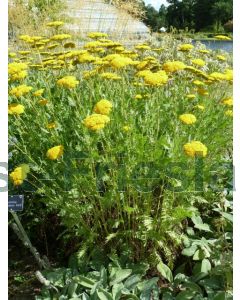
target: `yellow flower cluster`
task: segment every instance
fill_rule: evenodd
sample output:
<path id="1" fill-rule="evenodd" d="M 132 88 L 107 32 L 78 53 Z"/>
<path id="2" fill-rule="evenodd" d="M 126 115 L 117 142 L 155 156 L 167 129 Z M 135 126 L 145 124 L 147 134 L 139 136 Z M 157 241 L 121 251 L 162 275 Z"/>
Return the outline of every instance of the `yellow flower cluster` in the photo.
<path id="1" fill-rule="evenodd" d="M 149 85 L 154 86 L 159 86 L 167 83 L 168 79 L 168 77 L 165 71 L 159 70 L 161 71 L 159 71 L 155 73 L 151 72 L 151 71 L 147 73 L 144 77 L 144 82 Z"/>
<path id="2" fill-rule="evenodd" d="M 199 53 L 208 54 L 212 51 L 205 49 L 201 49 L 200 48 Z"/>
<path id="3" fill-rule="evenodd" d="M 52 123 L 49 123 L 45 126 L 49 129 L 53 129 L 57 127 L 57 124 L 54 122 L 50 122 Z"/>
<path id="4" fill-rule="evenodd" d="M 167 72 L 171 73 L 185 69 L 186 65 L 183 62 L 179 61 L 169 61 L 163 64 L 163 69 Z"/>
<path id="5" fill-rule="evenodd" d="M 231 110 L 227 110 L 225 113 L 226 116 L 228 116 L 232 117 L 233 115 L 233 111 Z"/>
<path id="6" fill-rule="evenodd" d="M 121 78 L 122 77 L 118 75 L 118 74 L 110 72 L 105 72 L 100 75 L 100 76 L 105 79 L 114 80 L 120 80 Z"/>
<path id="7" fill-rule="evenodd" d="M 15 104 L 12 104 L 8 105 L 8 114 L 16 115 L 20 115 L 20 114 L 24 113 L 24 107 L 23 105 L 14 103 Z"/>
<path id="8" fill-rule="evenodd" d="M 206 146 L 199 141 L 192 141 L 184 145 L 183 149 L 184 149 L 185 154 L 189 156 L 190 157 L 194 157 L 196 156 L 201 157 L 205 157 L 207 156 L 207 152 L 208 150 Z"/>
<path id="9" fill-rule="evenodd" d="M 88 37 L 93 39 L 100 38 L 104 38 L 108 37 L 108 34 L 100 32 L 90 32 L 89 34 L 88 32 Z"/>
<path id="10" fill-rule="evenodd" d="M 33 93 L 34 96 L 39 97 L 43 94 L 44 90 L 45 89 L 40 89 L 36 91 Z"/>
<path id="11" fill-rule="evenodd" d="M 233 98 L 231 97 L 227 98 L 226 98 L 221 101 L 224 105 L 231 106 L 233 106 Z"/>
<path id="12" fill-rule="evenodd" d="M 46 24 L 48 27 L 58 27 L 64 25 L 64 22 L 60 21 L 52 21 L 54 22 L 50 22 Z"/>
<path id="13" fill-rule="evenodd" d="M 61 41 L 72 37 L 71 36 L 70 34 L 58 34 L 53 36 L 52 35 L 51 40 L 57 41 L 60 40 Z"/>
<path id="14" fill-rule="evenodd" d="M 134 98 L 138 100 L 142 99 L 144 97 L 140 94 L 137 94 Z"/>
<path id="15" fill-rule="evenodd" d="M 216 58 L 221 61 L 226 61 L 226 57 L 225 57 L 222 55 L 217 55 Z"/>
<path id="16" fill-rule="evenodd" d="M 186 51 L 186 52 L 191 50 L 195 47 L 191 44 L 184 44 L 180 45 L 180 46 L 178 50 L 181 51 Z"/>
<path id="17" fill-rule="evenodd" d="M 196 108 L 203 111 L 204 109 L 205 111 L 205 106 L 201 105 L 196 105 L 195 108 Z"/>
<path id="18" fill-rule="evenodd" d="M 31 86 L 23 85 L 19 85 L 19 86 L 12 88 L 9 93 L 10 93 L 10 95 L 14 96 L 19 97 L 23 96 L 30 92 L 33 88 Z"/>
<path id="19" fill-rule="evenodd" d="M 86 51 L 86 52 L 83 53 L 78 56 L 78 60 L 76 60 L 80 63 L 88 63 L 95 62 L 97 58 Z"/>
<path id="20" fill-rule="evenodd" d="M 196 98 L 196 95 L 192 94 L 189 94 L 185 96 L 190 100 L 192 100 Z"/>
<path id="21" fill-rule="evenodd" d="M 112 103 L 109 101 L 105 99 L 103 99 L 96 103 L 96 105 L 94 107 L 94 111 L 96 114 L 109 115 L 111 111 L 112 107 Z"/>
<path id="22" fill-rule="evenodd" d="M 27 71 L 26 70 L 28 69 L 28 65 L 24 63 L 13 62 L 8 65 L 8 73 L 10 77 L 11 82 L 12 81 L 24 79 L 27 75 Z"/>
<path id="23" fill-rule="evenodd" d="M 222 35 L 217 35 L 213 37 L 217 38 L 215 39 L 222 40 L 232 40 L 230 37 Z"/>
<path id="24" fill-rule="evenodd" d="M 201 86 L 205 85 L 205 83 L 199 80 L 194 80 L 193 83 L 194 85 Z"/>
<path id="25" fill-rule="evenodd" d="M 133 60 L 130 58 L 122 56 L 119 55 L 119 56 L 115 58 L 112 61 L 111 59 L 110 65 L 115 68 L 118 69 L 123 68 L 129 65 L 133 64 Z"/>
<path id="26" fill-rule="evenodd" d="M 48 150 L 46 154 L 47 158 L 51 160 L 56 160 L 62 156 L 63 154 L 64 147 L 62 145 L 58 145 L 58 146 L 53 147 Z"/>
<path id="27" fill-rule="evenodd" d="M 131 130 L 132 129 L 128 126 L 127 125 L 123 126 L 122 130 L 123 128 L 123 131 L 127 132 Z"/>
<path id="28" fill-rule="evenodd" d="M 10 177 L 13 182 L 14 185 L 17 186 L 21 185 L 23 182 L 27 177 L 27 175 L 30 171 L 30 169 L 28 165 L 26 164 L 22 164 L 20 165 L 14 169 L 14 171 L 10 173 Z"/>
<path id="29" fill-rule="evenodd" d="M 70 89 L 75 88 L 79 83 L 79 81 L 77 81 L 75 76 L 66 76 L 62 78 L 57 81 L 57 84 L 60 86 Z"/>
<path id="30" fill-rule="evenodd" d="M 104 128 L 106 124 L 110 122 L 110 118 L 108 116 L 100 114 L 93 114 L 87 117 L 83 120 L 83 124 L 89 129 L 93 131 L 97 131 Z"/>
<path id="31" fill-rule="evenodd" d="M 211 73 L 208 78 L 210 79 L 208 80 L 215 81 L 219 81 L 223 80 L 232 81 L 233 79 L 233 71 L 228 69 L 227 69 L 224 73 L 216 72 Z"/>
<path id="32" fill-rule="evenodd" d="M 191 114 L 183 114 L 179 116 L 180 121 L 185 124 L 190 125 L 195 123 L 197 119 L 196 119 L 195 115 Z"/>
<path id="33" fill-rule="evenodd" d="M 204 61 L 201 59 L 194 59 L 190 61 L 193 63 L 193 64 L 201 67 L 205 65 L 206 64 L 205 61 Z"/>
<path id="34" fill-rule="evenodd" d="M 151 47 L 146 44 L 138 44 L 140 45 L 136 45 L 135 48 L 135 49 L 140 50 L 151 50 Z"/>

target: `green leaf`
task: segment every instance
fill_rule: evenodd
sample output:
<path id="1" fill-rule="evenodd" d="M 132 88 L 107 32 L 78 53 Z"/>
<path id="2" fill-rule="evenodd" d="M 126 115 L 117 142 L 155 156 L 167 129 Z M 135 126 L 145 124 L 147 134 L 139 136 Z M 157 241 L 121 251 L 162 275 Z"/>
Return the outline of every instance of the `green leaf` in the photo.
<path id="1" fill-rule="evenodd" d="M 179 284 L 183 282 L 186 282 L 188 280 L 188 276 L 184 275 L 186 274 L 178 273 L 174 278 L 174 282 L 175 284 Z"/>
<path id="2" fill-rule="evenodd" d="M 106 271 L 105 267 L 102 266 L 100 270 L 100 280 L 102 281 L 102 285 L 105 287 L 107 284 L 107 269 Z"/>
<path id="3" fill-rule="evenodd" d="M 227 298 L 226 299 L 226 294 L 223 290 L 223 292 L 219 292 L 214 296 L 213 300 L 226 300 Z"/>
<path id="4" fill-rule="evenodd" d="M 88 278 L 81 275 L 79 275 L 74 277 L 73 276 L 73 280 L 77 283 L 78 283 L 83 286 L 92 289 L 90 288 L 94 288 L 93 287 L 96 282 Z"/>
<path id="5" fill-rule="evenodd" d="M 50 283 L 57 287 L 63 287 L 65 284 L 64 279 L 64 275 L 66 271 L 66 269 L 60 268 L 62 269 L 57 269 L 53 271 L 55 272 L 48 272 L 46 275 L 46 279 L 50 281 Z"/>
<path id="6" fill-rule="evenodd" d="M 129 276 L 132 272 L 132 270 L 130 269 L 126 269 L 112 268 L 112 270 L 110 276 L 110 286 L 115 285 L 113 284 L 119 283 L 121 282 Z"/>
<path id="7" fill-rule="evenodd" d="M 90 292 L 90 295 L 94 295 L 96 292 L 98 288 L 99 290 L 99 288 L 101 284 L 100 280 L 99 282 L 96 282 L 93 286 Z"/>
<path id="8" fill-rule="evenodd" d="M 130 299 L 135 300 L 139 300 L 139 299 L 136 295 L 132 294 L 126 294 L 128 295 L 124 295 L 123 298 L 124 299 Z"/>
<path id="9" fill-rule="evenodd" d="M 114 285 L 113 284 L 112 291 L 113 299 L 115 300 L 119 300 L 121 296 L 122 292 L 122 290 L 124 287 L 123 283 L 118 283 Z"/>
<path id="10" fill-rule="evenodd" d="M 174 298 L 170 292 L 165 292 L 163 295 L 162 300 L 174 300 Z"/>
<path id="11" fill-rule="evenodd" d="M 201 268 L 201 272 L 208 273 L 209 273 L 209 272 L 211 269 L 211 264 L 209 260 L 207 259 L 203 259 L 202 261 Z"/>
<path id="12" fill-rule="evenodd" d="M 142 292 L 146 290 L 151 290 L 156 284 L 157 286 L 157 283 L 159 279 L 158 277 L 154 277 L 148 280 L 145 280 L 138 283 L 137 288 L 140 289 L 138 290 Z"/>
<path id="13" fill-rule="evenodd" d="M 130 289 L 128 290 L 132 290 L 136 287 L 137 283 L 141 281 L 141 277 L 138 275 L 133 275 L 131 276 L 126 280 L 124 284 L 125 288 Z"/>
<path id="14" fill-rule="evenodd" d="M 140 296 L 140 300 L 147 300 L 151 299 L 151 295 L 152 293 L 150 289 L 148 290 L 146 290 L 142 292 Z"/>
<path id="15" fill-rule="evenodd" d="M 173 276 L 171 271 L 169 267 L 163 263 L 161 261 L 157 266 L 157 270 L 159 271 L 162 276 L 170 282 L 174 281 L 173 280 Z"/>
<path id="16" fill-rule="evenodd" d="M 182 284 L 183 287 L 187 287 L 186 288 L 196 292 L 197 293 L 198 293 L 202 294 L 202 290 L 200 286 L 197 284 L 193 282 L 186 282 Z"/>
<path id="17" fill-rule="evenodd" d="M 200 230 L 211 232 L 211 231 L 208 224 L 204 224 L 200 216 L 195 216 L 190 219 L 193 221 L 194 225 L 194 227 Z"/>
<path id="18" fill-rule="evenodd" d="M 192 245 L 191 247 L 183 249 L 182 251 L 182 255 L 190 257 L 191 256 L 193 256 L 197 249 L 197 246 L 196 245 Z"/>
<path id="19" fill-rule="evenodd" d="M 194 227 L 197 229 L 209 232 L 211 232 L 210 228 L 208 224 L 196 224 Z"/>
<path id="20" fill-rule="evenodd" d="M 78 284 L 74 282 L 72 282 L 69 284 L 68 291 L 68 296 L 71 297 L 76 296 L 74 295 L 76 290 L 78 286 Z"/>
<path id="21" fill-rule="evenodd" d="M 176 300 L 189 300 L 193 298 L 195 296 L 196 292 L 191 290 L 185 290 L 187 291 L 183 291 L 179 293 L 176 297 Z"/>
<path id="22" fill-rule="evenodd" d="M 193 257 L 193 260 L 197 261 L 195 260 L 201 260 L 205 258 L 205 253 L 202 249 L 198 249 L 195 253 Z"/>
<path id="23" fill-rule="evenodd" d="M 103 289 L 99 289 L 98 291 L 97 289 L 97 294 L 100 300 L 113 300 L 113 298 L 111 294 Z"/>
<path id="24" fill-rule="evenodd" d="M 225 218 L 232 223 L 233 223 L 233 215 L 225 212 L 221 212 L 221 215 Z"/>

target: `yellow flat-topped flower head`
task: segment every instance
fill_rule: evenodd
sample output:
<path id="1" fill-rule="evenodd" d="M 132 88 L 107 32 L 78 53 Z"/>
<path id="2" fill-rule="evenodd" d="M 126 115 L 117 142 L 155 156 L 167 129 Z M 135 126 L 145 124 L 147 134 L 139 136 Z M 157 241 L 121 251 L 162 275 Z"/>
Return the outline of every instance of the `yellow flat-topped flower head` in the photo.
<path id="1" fill-rule="evenodd" d="M 18 62 L 13 62 L 8 65 L 8 73 L 11 81 L 21 80 L 25 78 L 27 75 L 28 74 L 26 70 L 28 69 L 28 65 L 26 63 Z"/>
<path id="2" fill-rule="evenodd" d="M 13 182 L 14 185 L 17 186 L 21 185 L 23 182 L 27 177 L 27 175 L 30 171 L 30 169 L 28 165 L 26 164 L 22 164 L 17 167 L 10 173 L 10 177 Z"/>
<path id="3" fill-rule="evenodd" d="M 201 49 L 200 51 L 199 49 L 199 53 L 207 54 L 211 53 L 211 51 L 206 49 Z"/>
<path id="4" fill-rule="evenodd" d="M 233 111 L 231 110 L 227 110 L 226 112 L 225 110 L 225 115 L 228 116 L 232 117 L 233 115 Z"/>
<path id="5" fill-rule="evenodd" d="M 92 55 L 88 52 L 87 52 L 80 54 L 78 57 L 78 62 L 81 63 L 89 63 L 97 61 L 97 57 Z"/>
<path id="6" fill-rule="evenodd" d="M 192 100 L 196 98 L 196 95 L 194 94 L 189 94 L 185 96 L 187 97 L 185 98 L 189 98 L 187 99 Z"/>
<path id="7" fill-rule="evenodd" d="M 79 83 L 79 80 L 78 82 L 75 76 L 66 76 L 62 78 L 57 81 L 57 83 L 58 85 L 63 87 L 66 88 L 71 89 L 76 87 Z"/>
<path id="8" fill-rule="evenodd" d="M 135 49 L 140 50 L 144 50 L 142 51 L 147 50 L 151 50 L 151 47 L 149 45 L 145 44 L 138 44 L 140 45 L 136 45 L 135 48 Z"/>
<path id="9" fill-rule="evenodd" d="M 63 154 L 64 147 L 62 145 L 58 145 L 58 146 L 53 147 L 48 150 L 46 154 L 47 158 L 51 160 L 56 160 L 60 158 Z"/>
<path id="10" fill-rule="evenodd" d="M 23 96 L 29 93 L 33 88 L 31 86 L 23 85 L 19 85 L 19 86 L 12 88 L 9 93 L 10 93 L 10 95 L 14 96 L 19 97 Z"/>
<path id="11" fill-rule="evenodd" d="M 199 105 L 201 104 L 197 105 L 194 107 L 198 109 L 199 110 L 203 110 L 201 111 L 205 110 L 205 106 L 203 105 Z"/>
<path id="12" fill-rule="evenodd" d="M 117 75 L 119 74 L 109 72 L 105 72 L 101 74 L 100 73 L 100 77 L 105 78 L 103 79 L 116 80 L 120 80 L 121 78 L 121 76 Z"/>
<path id="13" fill-rule="evenodd" d="M 49 123 L 45 126 L 49 129 L 55 129 L 57 126 L 58 125 L 54 122 L 50 122 L 52 123 Z"/>
<path id="14" fill-rule="evenodd" d="M 213 37 L 217 38 L 215 39 L 222 40 L 233 40 L 229 37 L 224 35 L 217 35 Z"/>
<path id="15" fill-rule="evenodd" d="M 130 131 L 132 129 L 128 126 L 126 125 L 124 126 L 123 126 L 122 130 L 126 132 Z"/>
<path id="16" fill-rule="evenodd" d="M 83 124 L 89 129 L 93 131 L 97 131 L 104 128 L 106 124 L 110 122 L 110 118 L 108 116 L 100 114 L 93 114 L 87 117 L 83 120 Z"/>
<path id="17" fill-rule="evenodd" d="M 217 55 L 216 58 L 221 61 L 226 61 L 226 57 L 222 55 Z"/>
<path id="18" fill-rule="evenodd" d="M 44 91 L 44 89 L 40 89 L 38 90 L 33 93 L 34 96 L 38 97 L 42 95 Z"/>
<path id="19" fill-rule="evenodd" d="M 149 72 L 146 76 L 145 74 L 144 81 L 145 83 L 152 86 L 160 86 L 167 83 L 168 79 L 168 77 L 165 71 L 159 71 L 155 73 Z"/>
<path id="20" fill-rule="evenodd" d="M 60 41 L 71 38 L 71 35 L 69 34 L 58 34 L 53 36 L 52 35 L 51 40 L 58 41 L 59 40 Z"/>
<path id="21" fill-rule="evenodd" d="M 186 51 L 187 52 L 193 49 L 195 47 L 191 44 L 184 44 L 180 45 L 181 46 L 177 49 L 180 51 Z"/>
<path id="22" fill-rule="evenodd" d="M 209 75 L 209 79 L 213 81 L 217 81 L 226 80 L 226 74 L 218 72 L 214 72 Z"/>
<path id="23" fill-rule="evenodd" d="M 179 116 L 180 121 L 185 124 L 190 125 L 194 124 L 197 120 L 195 116 L 196 115 L 190 114 L 183 114 Z"/>
<path id="24" fill-rule="evenodd" d="M 94 107 L 94 112 L 98 114 L 107 115 L 109 115 L 111 111 L 112 107 L 112 103 L 109 101 L 105 99 L 103 99 L 96 103 L 96 105 Z"/>
<path id="25" fill-rule="evenodd" d="M 194 85 L 201 86 L 205 85 L 205 83 L 199 80 L 194 80 L 193 83 Z"/>
<path id="26" fill-rule="evenodd" d="M 8 114 L 15 115 L 19 115 L 23 113 L 24 113 L 24 107 L 23 105 L 14 103 L 15 104 L 12 104 L 8 105 Z"/>
<path id="27" fill-rule="evenodd" d="M 195 59 L 191 60 L 192 64 L 202 67 L 203 66 L 206 64 L 204 60 L 200 59 Z"/>
<path id="28" fill-rule="evenodd" d="M 207 155 L 208 150 L 206 146 L 199 141 L 191 141 L 183 146 L 184 151 L 187 156 L 192 157 L 196 157 L 194 156 L 201 157 L 206 157 Z"/>
<path id="29" fill-rule="evenodd" d="M 183 62 L 179 61 L 169 61 L 163 64 L 163 69 L 167 72 L 171 73 L 176 72 L 182 70 L 184 70 L 186 66 Z"/>
<path id="30" fill-rule="evenodd" d="M 50 102 L 46 99 L 42 99 L 37 102 L 42 106 L 44 106 L 48 104 Z"/>
<path id="31" fill-rule="evenodd" d="M 60 21 L 53 21 L 46 24 L 48 27 L 59 27 L 65 24 L 64 22 Z"/>
<path id="32" fill-rule="evenodd" d="M 231 97 L 227 98 L 226 98 L 221 101 L 224 105 L 231 106 L 233 106 L 233 98 Z"/>
<path id="33" fill-rule="evenodd" d="M 107 38 L 108 36 L 108 34 L 107 33 L 97 32 L 91 32 L 86 35 L 90 38 L 94 39 L 101 38 Z"/>
<path id="34" fill-rule="evenodd" d="M 137 94 L 134 98 L 138 100 L 143 98 L 144 97 L 140 94 Z"/>
<path id="35" fill-rule="evenodd" d="M 120 56 L 115 58 L 110 62 L 110 64 L 111 66 L 117 69 L 123 68 L 129 65 L 133 64 L 133 60 L 130 58 L 122 56 Z"/>

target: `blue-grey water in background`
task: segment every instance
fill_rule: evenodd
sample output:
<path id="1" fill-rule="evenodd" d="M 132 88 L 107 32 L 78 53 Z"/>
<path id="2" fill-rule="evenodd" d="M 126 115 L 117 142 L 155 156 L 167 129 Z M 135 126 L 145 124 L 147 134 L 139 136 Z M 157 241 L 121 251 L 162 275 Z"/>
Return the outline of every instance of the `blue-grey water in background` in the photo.
<path id="1" fill-rule="evenodd" d="M 229 41 L 213 40 L 207 40 L 201 39 L 203 40 L 193 40 L 194 45 L 197 41 L 198 41 L 205 45 L 206 45 L 206 47 L 212 50 L 219 50 L 217 49 L 223 50 L 229 52 L 233 52 L 233 41 Z"/>

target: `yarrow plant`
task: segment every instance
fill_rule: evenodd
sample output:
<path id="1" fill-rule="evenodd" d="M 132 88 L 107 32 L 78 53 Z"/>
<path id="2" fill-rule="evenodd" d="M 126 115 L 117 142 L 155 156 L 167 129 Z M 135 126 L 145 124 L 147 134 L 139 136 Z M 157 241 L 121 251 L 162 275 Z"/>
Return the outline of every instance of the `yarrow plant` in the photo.
<path id="1" fill-rule="evenodd" d="M 190 41 L 184 44 L 165 36 L 161 42 L 139 44 L 129 48 L 100 32 L 89 33 L 85 44 L 79 48 L 78 41 L 62 30 L 64 24 L 60 20 L 46 24 L 50 33 L 45 36 L 20 35 L 21 48 L 14 52 L 10 50 L 9 77 L 9 135 L 14 142 L 10 146 L 10 193 L 30 193 L 29 199 L 36 199 L 49 211 L 58 215 L 66 229 L 66 235 L 72 235 L 81 248 L 80 252 L 90 256 L 96 245 L 110 255 L 112 248 L 119 252 L 131 249 L 135 261 L 146 260 L 152 267 L 164 262 L 172 268 L 185 238 L 190 218 L 199 216 L 198 208 L 200 200 L 205 197 L 211 202 L 213 198 L 214 174 L 220 174 L 220 164 L 224 161 L 231 161 L 232 102 L 232 63 L 230 54 L 208 50 L 201 44 L 193 45 Z"/>

